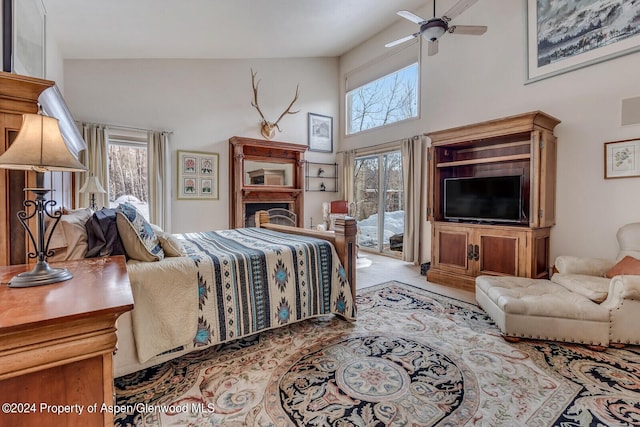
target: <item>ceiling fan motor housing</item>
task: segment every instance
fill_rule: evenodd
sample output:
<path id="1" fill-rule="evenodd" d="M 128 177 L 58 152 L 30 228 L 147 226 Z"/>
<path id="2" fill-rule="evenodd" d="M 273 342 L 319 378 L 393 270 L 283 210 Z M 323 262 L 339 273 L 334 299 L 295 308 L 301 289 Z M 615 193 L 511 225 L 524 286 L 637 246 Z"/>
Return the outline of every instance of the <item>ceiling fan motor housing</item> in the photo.
<path id="1" fill-rule="evenodd" d="M 423 38 L 428 41 L 436 41 L 440 37 L 448 30 L 448 26 L 447 22 L 440 18 L 433 18 L 420 26 L 420 32 Z"/>

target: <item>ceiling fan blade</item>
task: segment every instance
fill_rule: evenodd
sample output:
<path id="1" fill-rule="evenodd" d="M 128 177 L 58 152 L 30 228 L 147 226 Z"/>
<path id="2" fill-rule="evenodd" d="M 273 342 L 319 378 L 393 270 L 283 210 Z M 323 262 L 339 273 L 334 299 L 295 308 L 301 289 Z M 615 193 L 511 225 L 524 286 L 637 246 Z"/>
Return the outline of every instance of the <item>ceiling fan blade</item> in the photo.
<path id="1" fill-rule="evenodd" d="M 407 41 L 415 38 L 419 36 L 421 34 L 418 32 L 413 34 L 412 34 L 399 39 L 389 43 L 385 44 L 385 47 L 392 47 L 403 43 Z"/>
<path id="2" fill-rule="evenodd" d="M 478 1 L 479 0 L 461 0 L 455 4 L 443 15 L 442 19 L 448 22 L 455 18 Z"/>
<path id="3" fill-rule="evenodd" d="M 428 44 L 428 56 L 433 56 L 437 54 L 439 49 L 437 48 L 439 47 L 438 40 L 434 40 L 436 41 L 429 41 Z"/>
<path id="4" fill-rule="evenodd" d="M 397 12 L 397 16 L 398 15 L 410 21 L 420 25 L 426 22 L 426 20 L 410 12 L 405 10 L 402 10 Z"/>
<path id="5" fill-rule="evenodd" d="M 478 26 L 460 25 L 450 26 L 448 31 L 455 34 L 472 35 L 480 35 L 484 34 L 487 30 L 487 26 Z"/>

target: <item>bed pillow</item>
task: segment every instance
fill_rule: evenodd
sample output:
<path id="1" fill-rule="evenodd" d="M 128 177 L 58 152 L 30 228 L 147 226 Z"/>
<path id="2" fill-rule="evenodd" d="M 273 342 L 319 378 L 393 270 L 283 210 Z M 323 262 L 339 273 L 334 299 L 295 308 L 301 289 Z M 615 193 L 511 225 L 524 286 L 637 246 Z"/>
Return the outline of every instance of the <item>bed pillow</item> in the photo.
<path id="1" fill-rule="evenodd" d="M 117 216 L 116 221 L 119 234 L 128 257 L 135 260 L 152 262 L 160 260 L 164 258 L 164 252 L 157 235 L 154 231 L 151 226 L 137 209 L 132 205 L 128 203 L 124 203 L 119 205 L 116 211 Z"/>
<path id="2" fill-rule="evenodd" d="M 186 256 L 187 254 L 186 250 L 181 242 L 177 237 L 170 233 L 165 232 L 161 227 L 155 224 L 150 224 L 151 227 L 157 235 L 166 257 L 177 257 Z"/>
<path id="3" fill-rule="evenodd" d="M 605 273 L 605 277 L 610 278 L 619 275 L 640 275 L 640 260 L 630 256 L 626 256 L 621 260 L 609 270 Z"/>
<path id="4" fill-rule="evenodd" d="M 186 251 L 180 240 L 175 236 L 169 233 L 163 232 L 158 232 L 157 235 L 166 257 L 179 257 L 187 255 Z"/>
<path id="5" fill-rule="evenodd" d="M 64 261 L 84 258 L 88 248 L 87 234 L 85 224 L 93 213 L 90 208 L 65 211 L 61 217 L 60 220 L 51 237 L 49 248 L 54 250 L 55 254 L 47 259 L 48 262 Z M 52 222 L 48 228 L 46 235 L 47 237 L 51 232 Z"/>

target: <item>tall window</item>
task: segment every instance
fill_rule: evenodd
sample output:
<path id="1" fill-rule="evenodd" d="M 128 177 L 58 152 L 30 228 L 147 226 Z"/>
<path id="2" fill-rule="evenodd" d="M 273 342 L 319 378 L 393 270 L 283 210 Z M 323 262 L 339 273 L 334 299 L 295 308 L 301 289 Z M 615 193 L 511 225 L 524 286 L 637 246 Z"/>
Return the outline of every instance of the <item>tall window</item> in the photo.
<path id="1" fill-rule="evenodd" d="M 148 171 L 148 148 L 146 134 L 142 134 L 138 137 L 134 136 L 122 137 L 110 136 L 108 144 L 108 185 L 109 207 L 116 207 L 121 203 L 128 202 L 132 204 L 149 220 L 149 194 Z"/>
<path id="2" fill-rule="evenodd" d="M 402 235 L 404 231 L 404 199 L 402 165 L 402 157 L 400 151 L 389 152 L 358 157 L 354 160 L 354 200 L 356 205 L 355 214 L 359 230 L 359 242 L 360 248 L 387 253 L 402 254 Z"/>
<path id="3" fill-rule="evenodd" d="M 412 118 L 417 117 L 418 113 L 418 64 L 417 62 L 347 92 L 346 96 L 347 112 L 347 134 L 352 134 Z"/>

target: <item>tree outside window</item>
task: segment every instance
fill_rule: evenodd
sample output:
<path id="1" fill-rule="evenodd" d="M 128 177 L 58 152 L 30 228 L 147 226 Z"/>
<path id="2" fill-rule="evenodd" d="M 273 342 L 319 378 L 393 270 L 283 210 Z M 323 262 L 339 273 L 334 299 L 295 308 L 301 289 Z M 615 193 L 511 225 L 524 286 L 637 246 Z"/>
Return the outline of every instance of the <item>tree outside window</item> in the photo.
<path id="1" fill-rule="evenodd" d="M 402 69 L 359 87 L 347 93 L 347 134 L 352 134 L 412 118 L 417 117 L 418 111 L 418 64 L 415 63 Z"/>

